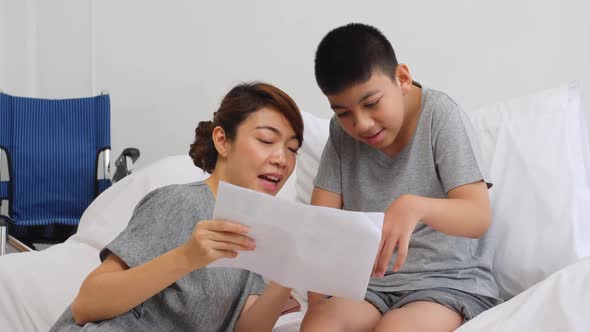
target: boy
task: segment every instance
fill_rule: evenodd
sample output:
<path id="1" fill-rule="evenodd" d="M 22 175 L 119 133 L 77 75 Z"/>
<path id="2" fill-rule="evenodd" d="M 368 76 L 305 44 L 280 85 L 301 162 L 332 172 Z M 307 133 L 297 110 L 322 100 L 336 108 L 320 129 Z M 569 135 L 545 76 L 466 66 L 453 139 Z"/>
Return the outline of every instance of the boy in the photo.
<path id="1" fill-rule="evenodd" d="M 497 286 L 490 272 L 492 251 L 477 240 L 485 233 L 491 223 L 491 211 L 485 179 L 479 166 L 469 133 L 470 128 L 463 112 L 455 102 L 443 93 L 425 88 L 413 81 L 407 65 L 398 63 L 392 45 L 376 28 L 361 24 L 350 24 L 328 32 L 318 47 L 315 62 L 315 74 L 319 87 L 327 97 L 335 114 L 330 124 L 330 135 L 322 156 L 312 196 L 311 204 L 366 212 L 379 211 L 385 213 L 382 237 L 371 280 L 363 302 L 337 298 L 323 299 L 323 295 L 310 293 L 308 312 L 302 324 L 302 331 L 451 331 L 483 311 L 499 303 Z"/>

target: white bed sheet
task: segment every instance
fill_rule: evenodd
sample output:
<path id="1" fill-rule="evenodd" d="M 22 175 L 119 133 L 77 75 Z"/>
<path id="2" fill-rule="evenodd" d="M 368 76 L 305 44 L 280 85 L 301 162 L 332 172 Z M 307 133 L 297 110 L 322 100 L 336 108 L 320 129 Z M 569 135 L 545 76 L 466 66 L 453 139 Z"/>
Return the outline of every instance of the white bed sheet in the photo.
<path id="1" fill-rule="evenodd" d="M 87 275 L 100 263 L 97 249 L 93 247 L 75 240 L 70 240 L 65 243 L 53 246 L 43 251 L 26 253 L 11 254 L 4 256 L 0 259 L 0 331 L 23 332 L 47 332 L 53 324 L 71 303 L 77 294 L 80 286 Z M 279 332 L 298 331 L 299 323 L 303 317 L 303 313 L 294 313 L 280 317 L 274 330 Z"/>
<path id="2" fill-rule="evenodd" d="M 460 328 L 457 332 L 483 332 L 502 331 L 506 332 L 529 331 L 552 331 L 585 332 L 590 331 L 590 258 L 585 258 L 556 272 L 543 281 L 539 283 L 506 302 L 483 313 Z"/>
<path id="3" fill-rule="evenodd" d="M 560 270 L 541 282 L 508 301 L 481 314 L 458 329 L 457 332 L 520 332 L 524 331 L 547 332 L 585 332 L 590 331 L 590 258 L 585 258 Z M 303 313 L 294 313 L 283 317 L 272 332 L 298 332 L 303 317 Z"/>
<path id="4" fill-rule="evenodd" d="M 54 246 L 40 252 L 7 255 L 0 258 L 0 326 L 2 331 L 47 331 L 54 322 L 74 298 L 85 276 L 99 264 L 98 250 L 88 245 L 74 240 Z M 585 258 L 555 273 L 548 278 L 509 301 L 482 314 L 459 329 L 458 332 L 493 331 L 590 331 L 590 258 Z M 304 313 L 293 313 L 280 317 L 273 332 L 297 332 Z"/>
<path id="5" fill-rule="evenodd" d="M 0 330 L 18 332 L 47 331 L 73 300 L 76 295 L 83 280 L 99 263 L 98 250 L 86 244 L 71 240 L 65 243 L 37 252 L 9 254 L 0 258 Z"/>
<path id="6" fill-rule="evenodd" d="M 0 331 L 47 331 L 53 323 L 73 300 L 84 278 L 99 264 L 98 249 L 73 237 L 65 243 L 53 246 L 40 252 L 9 254 L 0 258 Z M 590 257 L 563 268 L 548 278 L 509 301 L 484 313 L 458 330 L 462 332 L 487 331 L 590 331 Z M 287 332 L 298 331 L 304 313 L 294 313 L 280 317 L 273 332 Z M 302 302 L 302 307 L 306 309 L 306 304 Z"/>

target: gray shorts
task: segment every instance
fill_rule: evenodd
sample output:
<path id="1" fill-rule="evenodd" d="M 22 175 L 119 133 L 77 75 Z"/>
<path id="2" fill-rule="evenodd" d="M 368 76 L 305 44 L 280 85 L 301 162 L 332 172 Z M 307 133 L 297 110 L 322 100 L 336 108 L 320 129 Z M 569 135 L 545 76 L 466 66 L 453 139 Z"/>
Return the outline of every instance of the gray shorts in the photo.
<path id="1" fill-rule="evenodd" d="M 449 288 L 435 288 L 431 289 L 427 289 L 411 291 L 405 291 L 383 292 L 369 289 L 366 294 L 365 299 L 379 310 L 383 315 L 391 310 L 400 308 L 409 303 L 420 301 L 426 301 L 440 304 L 462 315 L 465 322 L 473 318 L 482 312 L 502 302 L 501 300 L 480 295 L 472 294 Z"/>

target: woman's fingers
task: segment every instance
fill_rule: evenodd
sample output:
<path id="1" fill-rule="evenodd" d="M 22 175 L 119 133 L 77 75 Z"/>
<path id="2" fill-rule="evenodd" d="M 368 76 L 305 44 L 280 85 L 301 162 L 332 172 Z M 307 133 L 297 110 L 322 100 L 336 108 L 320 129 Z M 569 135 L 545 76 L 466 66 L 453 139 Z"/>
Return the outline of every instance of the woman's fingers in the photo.
<path id="1" fill-rule="evenodd" d="M 210 244 L 210 248 L 216 250 L 220 250 L 225 251 L 229 250 L 234 251 L 250 251 L 254 250 L 254 246 L 244 246 L 240 244 L 225 242 L 220 242 L 214 241 Z"/>
<path id="2" fill-rule="evenodd" d="M 209 239 L 212 241 L 239 245 L 241 247 L 246 248 L 242 250 L 254 249 L 255 245 L 255 241 L 248 236 L 227 232 L 210 232 Z"/>
<path id="3" fill-rule="evenodd" d="M 205 238 L 216 243 L 227 243 L 233 245 L 231 246 L 224 245 L 222 248 L 218 245 L 213 248 L 215 249 L 242 250 L 253 250 L 255 246 L 255 241 L 246 235 L 248 231 L 248 227 L 231 221 L 219 220 L 205 220 L 198 223 L 197 227 L 201 229 L 201 235 Z"/>
<path id="4" fill-rule="evenodd" d="M 234 258 L 238 256 L 238 255 L 237 251 L 231 250 L 220 250 L 216 251 L 216 253 L 217 256 L 216 259 L 223 258 Z"/>
<path id="5" fill-rule="evenodd" d="M 250 229 L 246 226 L 235 222 L 223 220 L 203 220 L 198 223 L 198 225 L 206 229 L 217 232 L 227 232 L 245 235 Z"/>

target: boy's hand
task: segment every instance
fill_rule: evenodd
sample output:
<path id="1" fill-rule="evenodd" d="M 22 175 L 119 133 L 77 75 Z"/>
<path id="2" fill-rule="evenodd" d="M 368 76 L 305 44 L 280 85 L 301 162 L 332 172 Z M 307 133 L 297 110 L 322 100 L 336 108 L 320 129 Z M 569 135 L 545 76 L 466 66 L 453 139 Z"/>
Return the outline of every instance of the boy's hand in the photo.
<path id="1" fill-rule="evenodd" d="M 372 274 L 373 277 L 383 277 L 394 251 L 397 247 L 397 259 L 392 272 L 397 272 L 404 263 L 407 256 L 410 239 L 416 225 L 422 217 L 418 212 L 416 196 L 406 195 L 402 195 L 391 204 L 385 213 L 381 239 L 381 241 Z"/>

